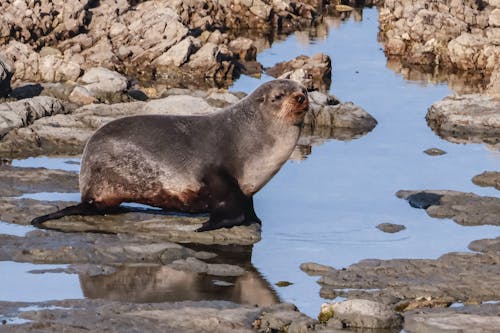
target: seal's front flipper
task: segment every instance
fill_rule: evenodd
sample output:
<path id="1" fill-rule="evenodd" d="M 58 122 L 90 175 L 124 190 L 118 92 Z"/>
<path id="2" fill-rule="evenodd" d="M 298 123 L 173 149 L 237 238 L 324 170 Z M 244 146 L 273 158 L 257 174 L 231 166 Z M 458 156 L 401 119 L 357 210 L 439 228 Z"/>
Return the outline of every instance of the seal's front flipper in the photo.
<path id="1" fill-rule="evenodd" d="M 243 225 L 249 225 L 253 223 L 262 223 L 256 215 L 254 211 L 252 198 L 245 195 L 241 190 L 237 181 L 227 173 L 221 170 L 211 172 L 205 177 L 204 182 L 206 184 L 210 199 L 209 201 L 210 217 L 208 221 L 203 224 L 203 226 L 196 230 L 198 232 Z"/>

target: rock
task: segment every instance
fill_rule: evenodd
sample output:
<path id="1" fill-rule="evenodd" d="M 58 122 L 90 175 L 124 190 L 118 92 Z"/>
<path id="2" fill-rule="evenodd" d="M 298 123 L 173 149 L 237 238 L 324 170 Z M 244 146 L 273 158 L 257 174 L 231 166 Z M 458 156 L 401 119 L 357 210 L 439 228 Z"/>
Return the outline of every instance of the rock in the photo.
<path id="1" fill-rule="evenodd" d="M 80 331 L 104 331 L 112 333 L 141 331 L 146 333 L 159 331 L 184 333 L 191 332 L 255 332 L 252 328 L 252 322 L 256 323 L 255 318 L 262 317 L 262 328 L 257 328 L 260 332 L 264 332 L 268 323 L 276 324 L 277 331 L 299 332 L 299 328 L 307 329 L 309 324 L 313 325 L 315 321 L 299 312 L 291 304 L 280 304 L 267 307 L 258 307 L 247 305 L 239 305 L 232 302 L 220 301 L 188 301 L 171 303 L 165 302 L 147 304 L 99 300 L 81 299 L 30 303 L 12 302 L 0 302 L 0 311 L 7 317 L 7 325 L 2 325 L 2 331 L 9 332 L 39 332 L 42 326 L 44 332 L 75 331 L 75 327 Z M 24 318 L 26 322 L 13 325 L 10 324 L 13 318 Z M 97 313 L 99 320 L 95 320 Z"/>
<path id="2" fill-rule="evenodd" d="M 473 71 L 489 75 L 500 59 L 500 48 L 494 38 L 486 38 L 486 36 L 493 36 L 496 28 L 496 10 L 492 5 L 485 2 L 478 3 L 473 1 L 448 1 L 444 2 L 434 1 L 428 2 L 419 0 L 409 3 L 398 1 L 386 1 L 381 6 L 379 18 L 381 32 L 380 37 L 383 43 L 386 54 L 401 57 L 405 62 L 415 65 L 425 65 L 435 68 L 459 69 L 466 71 Z"/>
<path id="3" fill-rule="evenodd" d="M 44 96 L 40 96 L 25 100 L 14 102 L 0 104 L 0 138 L 1 138 L 8 134 L 12 130 L 30 125 L 36 120 L 41 118 L 58 114 L 63 114 L 69 112 L 69 108 L 60 101 L 56 99 Z"/>
<path id="4" fill-rule="evenodd" d="M 14 67 L 13 66 L 8 59 L 7 59 L 0 55 L 0 98 L 2 98 L 6 97 L 10 94 L 11 90 L 11 81 L 13 74 Z"/>
<path id="5" fill-rule="evenodd" d="M 387 233 L 396 233 L 405 229 L 407 228 L 403 225 L 388 223 L 382 223 L 376 226 L 378 230 L 380 230 Z"/>
<path id="6" fill-rule="evenodd" d="M 360 107 L 350 102 L 334 105 L 328 105 L 317 108 L 315 105 L 311 105 L 310 112 L 307 113 L 304 121 L 306 125 L 311 124 L 320 127 L 329 127 L 351 129 L 364 133 L 371 131 L 376 126 L 377 122 L 373 117 Z"/>
<path id="7" fill-rule="evenodd" d="M 487 95 L 493 98 L 497 101 L 500 101 L 500 66 L 494 70 L 490 77 L 490 81 L 487 87 L 486 92 Z"/>
<path id="8" fill-rule="evenodd" d="M 250 38 L 239 37 L 237 39 L 231 40 L 229 44 L 229 48 L 233 53 L 238 55 L 239 59 L 244 62 L 249 61 L 256 61 L 257 49 L 253 44 L 253 42 Z"/>
<path id="9" fill-rule="evenodd" d="M 287 327 L 287 332 L 307 332 L 313 329 L 317 322 L 316 321 L 297 311 L 295 305 L 283 303 L 270 309 L 264 309 L 254 322 L 253 327 L 259 332 L 263 332 L 284 331 L 284 328 Z"/>
<path id="10" fill-rule="evenodd" d="M 388 306 L 377 302 L 361 299 L 353 299 L 333 304 L 333 318 L 340 320 L 344 325 L 349 327 L 370 328 L 386 328 L 401 327 L 403 323 L 403 318 Z"/>
<path id="11" fill-rule="evenodd" d="M 484 304 L 479 306 L 468 306 L 460 308 L 451 308 L 440 311 L 423 311 L 413 312 L 405 315 L 405 321 L 404 330 L 409 333 L 426 332 L 440 332 L 444 333 L 465 332 L 479 332 L 490 333 L 497 332 L 500 325 L 500 306 L 497 304 Z"/>
<path id="12" fill-rule="evenodd" d="M 322 286 L 320 293 L 323 297 L 347 297 L 351 299 L 361 298 L 368 299 L 388 304 L 410 304 L 422 299 L 431 300 L 438 300 L 442 303 L 447 302 L 459 302 L 497 300 L 500 295 L 497 286 L 500 282 L 500 268 L 498 267 L 500 238 L 473 242 L 470 246 L 473 250 L 481 251 L 480 253 L 456 252 L 446 254 L 437 259 L 395 259 L 387 260 L 369 259 L 363 260 L 346 268 L 325 270 L 319 282 Z"/>
<path id="13" fill-rule="evenodd" d="M 286 287 L 292 285 L 293 285 L 293 283 L 288 281 L 279 281 L 275 283 L 276 286 L 281 287 Z"/>
<path id="14" fill-rule="evenodd" d="M 19 196 L 26 193 L 53 192 L 65 193 L 70 192 L 78 192 L 78 175 L 73 172 L 41 168 L 26 168 L 14 167 L 7 165 L 0 165 L 0 197 L 10 196 L 8 197 Z"/>
<path id="15" fill-rule="evenodd" d="M 197 51 L 200 47 L 200 41 L 190 36 L 188 36 L 180 42 L 172 47 L 166 52 L 154 60 L 153 64 L 160 66 L 168 66 L 172 65 L 178 67 L 182 65 L 187 62 L 191 54 Z"/>
<path id="16" fill-rule="evenodd" d="M 97 102 L 97 100 L 91 92 L 86 88 L 82 86 L 76 86 L 68 97 L 69 101 L 70 101 L 79 105 L 84 105 L 91 104 Z"/>
<path id="17" fill-rule="evenodd" d="M 244 274 L 245 270 L 239 266 L 224 264 L 208 264 L 198 259 L 191 257 L 184 259 L 179 259 L 172 262 L 172 263 L 168 266 L 177 270 L 184 270 L 192 272 L 203 273 L 211 275 L 224 276 L 239 276 Z"/>
<path id="18" fill-rule="evenodd" d="M 307 262 L 309 263 L 304 263 L 300 265 L 300 269 L 310 275 L 316 276 L 317 275 L 323 275 L 332 269 L 330 266 L 323 265 L 312 262 Z"/>
<path id="19" fill-rule="evenodd" d="M 473 177 L 472 180 L 473 183 L 479 186 L 485 187 L 490 186 L 495 188 L 500 191 L 500 172 L 494 171 L 486 171 L 481 174 Z"/>
<path id="20" fill-rule="evenodd" d="M 53 82 L 76 81 L 81 73 L 81 69 L 80 65 L 71 61 L 66 61 L 62 56 L 54 55 L 47 55 L 40 58 L 39 66 L 39 70 L 40 74 L 42 80 L 46 82 Z"/>
<path id="21" fill-rule="evenodd" d="M 485 96 L 479 95 L 463 95 L 461 96 L 450 96 L 432 105 L 429 109 L 426 118 L 429 125 L 439 136 L 452 142 L 482 142 L 494 145 L 498 144 L 500 140 L 500 102 Z"/>
<path id="22" fill-rule="evenodd" d="M 400 198 L 407 199 L 412 206 L 416 208 L 424 208 L 430 216 L 440 218 L 450 218 L 459 224 L 468 226 L 475 225 L 500 225 L 500 220 L 498 217 L 500 210 L 500 199 L 495 197 L 480 196 L 470 193 L 465 193 L 456 191 L 440 190 L 434 191 L 398 191 L 396 195 Z"/>
<path id="23" fill-rule="evenodd" d="M 331 60 L 329 56 L 322 53 L 319 53 L 309 57 L 303 55 L 287 62 L 281 62 L 270 68 L 266 69 L 267 74 L 274 77 L 279 78 L 293 79 L 300 82 L 309 90 L 328 91 L 331 83 L 331 70 L 332 72 Z"/>
<path id="24" fill-rule="evenodd" d="M 100 67 L 92 68 L 86 71 L 84 75 L 80 79 L 81 82 L 85 84 L 84 87 L 85 89 L 95 96 L 102 93 L 116 93 L 124 91 L 127 87 L 128 80 L 122 75 L 114 71 Z"/>
<path id="25" fill-rule="evenodd" d="M 430 148 L 424 151 L 424 153 L 431 156 L 438 156 L 446 154 L 446 152 L 438 148 Z"/>

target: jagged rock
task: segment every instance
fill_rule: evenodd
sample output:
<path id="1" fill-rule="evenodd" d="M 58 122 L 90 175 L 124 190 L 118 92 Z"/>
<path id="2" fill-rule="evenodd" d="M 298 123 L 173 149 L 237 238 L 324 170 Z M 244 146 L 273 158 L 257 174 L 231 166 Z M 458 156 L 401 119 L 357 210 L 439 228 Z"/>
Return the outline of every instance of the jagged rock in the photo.
<path id="1" fill-rule="evenodd" d="M 13 73 L 13 67 L 9 60 L 0 55 L 0 98 L 6 97 L 10 94 L 11 90 L 11 81 Z"/>
<path id="2" fill-rule="evenodd" d="M 97 95 L 101 93 L 116 93 L 124 91 L 127 87 L 128 82 L 127 78 L 120 74 L 114 71 L 100 67 L 92 68 L 86 71 L 84 75 L 80 79 L 81 82 L 85 84 L 84 88 L 94 95 Z"/>

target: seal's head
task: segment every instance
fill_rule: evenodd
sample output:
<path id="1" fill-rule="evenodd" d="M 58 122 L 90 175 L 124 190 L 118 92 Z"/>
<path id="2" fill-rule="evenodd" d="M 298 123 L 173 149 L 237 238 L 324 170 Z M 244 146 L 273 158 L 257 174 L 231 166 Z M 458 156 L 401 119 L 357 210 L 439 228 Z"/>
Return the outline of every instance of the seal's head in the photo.
<path id="1" fill-rule="evenodd" d="M 261 103 L 261 109 L 267 117 L 273 118 L 290 125 L 300 126 L 303 123 L 305 115 L 309 107 L 309 103 L 307 91 L 305 87 L 296 81 L 283 79 L 278 79 L 266 83 L 259 87 L 254 93 Z"/>

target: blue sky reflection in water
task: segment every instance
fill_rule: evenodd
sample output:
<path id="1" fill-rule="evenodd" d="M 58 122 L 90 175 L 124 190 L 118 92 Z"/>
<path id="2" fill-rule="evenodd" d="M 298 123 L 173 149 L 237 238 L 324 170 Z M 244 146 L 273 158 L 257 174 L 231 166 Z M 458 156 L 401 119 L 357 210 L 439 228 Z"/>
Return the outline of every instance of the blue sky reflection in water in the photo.
<path id="1" fill-rule="evenodd" d="M 313 147 L 313 153 L 303 162 L 288 162 L 276 176 L 255 197 L 256 210 L 263 222 L 262 240 L 254 246 L 252 262 L 259 271 L 272 285 L 281 280 L 292 281 L 294 285 L 284 288 L 276 288 L 283 301 L 293 302 L 305 313 L 316 316 L 323 301 L 319 296 L 317 278 L 308 276 L 299 269 L 300 263 L 312 261 L 336 267 L 344 267 L 366 258 L 436 258 L 449 251 L 465 251 L 469 242 L 476 239 L 498 236 L 498 228 L 489 226 L 473 227 L 462 227 L 451 221 L 430 218 L 424 211 L 411 208 L 406 201 L 396 198 L 395 193 L 401 189 L 449 189 L 493 196 L 498 196 L 497 190 L 477 187 L 469 179 L 486 170 L 499 170 L 500 154 L 489 150 L 483 145 L 457 145 L 442 140 L 427 127 L 425 117 L 428 106 L 452 93 L 446 85 L 407 81 L 386 67 L 386 59 L 376 39 L 378 28 L 377 9 L 365 9 L 362 22 L 349 21 L 331 27 L 327 38 L 304 43 L 297 33 L 261 53 L 257 59 L 266 67 L 302 54 L 310 55 L 320 52 L 329 53 L 333 64 L 333 80 L 331 92 L 343 101 L 352 101 L 366 109 L 380 123 L 371 133 L 359 139 L 346 142 L 331 140 L 322 145 Z M 79 165 L 64 163 L 70 159 L 34 158 L 13 162 L 18 166 L 40 166 L 78 171 Z M 250 92 L 264 81 L 272 79 L 264 74 L 261 80 L 248 77 L 241 77 L 230 90 Z M 404 224 L 408 229 L 395 234 L 385 234 L 374 227 L 385 222 Z M 433 146 L 447 151 L 446 155 L 435 157 L 428 156 L 422 152 Z M 76 293 L 73 286 L 73 295 L 52 295 L 49 299 L 82 297 L 80 289 Z M 44 193 L 40 195 L 60 199 L 60 195 Z M 77 194 L 72 193 L 69 200 L 77 200 Z M 25 197 L 40 198 L 36 193 Z M 21 264 L 8 263 L 21 269 Z M 12 286 L 14 281 L 3 281 Z"/>
<path id="2" fill-rule="evenodd" d="M 317 315 L 321 302 L 316 277 L 309 277 L 299 270 L 299 264 L 312 261 L 340 268 L 366 258 L 436 258 L 449 251 L 466 251 L 470 240 L 498 236 L 498 228 L 490 226 L 462 227 L 451 221 L 429 218 L 425 211 L 411 208 L 406 201 L 397 198 L 394 193 L 402 189 L 449 189 L 493 196 L 498 196 L 497 190 L 477 187 L 471 181 L 472 177 L 486 170 L 499 170 L 500 154 L 478 144 L 464 145 L 452 144 L 441 139 L 428 128 L 425 120 L 426 108 L 453 92 L 446 85 L 407 81 L 386 67 L 386 59 L 377 40 L 378 22 L 376 9 L 363 10 L 363 20 L 359 22 L 350 21 L 331 28 L 326 39 L 303 43 L 295 34 L 258 55 L 258 60 L 266 67 L 302 54 L 327 53 L 332 58 L 333 74 L 331 92 L 342 101 L 352 101 L 373 115 L 380 124 L 370 133 L 359 139 L 347 142 L 332 140 L 320 146 L 313 147 L 311 155 L 303 162 L 289 162 L 255 198 L 256 210 L 263 222 L 262 241 L 254 246 L 253 263 L 272 285 L 281 279 L 296 283 L 288 288 L 277 288 L 282 300 L 294 302 L 303 311 L 313 316 Z M 374 227 L 385 222 L 404 224 L 408 229 L 395 234 L 385 234 Z M 243 77 L 232 89 L 250 91 L 261 82 Z M 447 151 L 446 155 L 433 157 L 423 154 L 424 149 L 437 147 Z"/>

